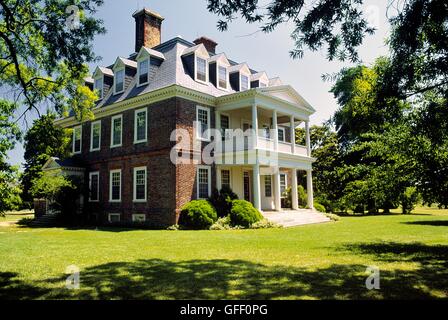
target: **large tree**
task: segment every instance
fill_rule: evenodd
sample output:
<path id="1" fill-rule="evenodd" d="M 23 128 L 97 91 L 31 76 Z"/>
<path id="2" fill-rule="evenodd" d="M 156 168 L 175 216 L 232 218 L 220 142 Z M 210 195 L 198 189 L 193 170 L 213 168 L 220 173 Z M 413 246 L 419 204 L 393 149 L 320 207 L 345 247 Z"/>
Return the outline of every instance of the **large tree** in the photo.
<path id="1" fill-rule="evenodd" d="M 69 154 L 69 149 L 70 135 L 67 130 L 58 126 L 54 125 L 55 114 L 50 113 L 34 121 L 33 126 L 26 132 L 24 139 L 24 147 L 25 151 L 24 156 L 25 161 L 24 170 L 22 177 L 22 187 L 23 191 L 22 196 L 24 203 L 31 205 L 32 197 L 30 191 L 33 181 L 41 176 L 41 170 L 46 161 L 52 156 L 60 158 L 66 158 Z"/>
<path id="2" fill-rule="evenodd" d="M 91 115 L 90 109 L 94 104 L 95 96 L 84 84 L 83 80 L 89 71 L 86 63 L 95 61 L 95 56 L 92 50 L 92 42 L 95 35 L 105 32 L 101 21 L 88 15 L 96 13 L 96 9 L 104 0 L 79 0 L 74 2 L 70 0 L 0 0 L 0 86 L 5 91 L 9 92 L 8 98 L 11 103 L 25 115 L 28 110 L 35 109 L 39 114 L 41 106 L 45 103 L 49 105 L 62 115 L 66 114 L 70 110 L 74 110 L 77 116 L 81 118 Z"/>

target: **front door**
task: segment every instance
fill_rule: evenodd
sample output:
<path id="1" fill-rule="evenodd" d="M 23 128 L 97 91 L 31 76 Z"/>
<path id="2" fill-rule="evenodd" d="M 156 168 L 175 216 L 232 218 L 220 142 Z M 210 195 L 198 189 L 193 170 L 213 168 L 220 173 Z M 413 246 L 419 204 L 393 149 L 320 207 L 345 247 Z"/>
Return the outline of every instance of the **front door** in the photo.
<path id="1" fill-rule="evenodd" d="M 250 176 L 248 171 L 244 171 L 243 175 L 243 182 L 244 196 L 244 200 L 251 202 L 251 191 Z"/>

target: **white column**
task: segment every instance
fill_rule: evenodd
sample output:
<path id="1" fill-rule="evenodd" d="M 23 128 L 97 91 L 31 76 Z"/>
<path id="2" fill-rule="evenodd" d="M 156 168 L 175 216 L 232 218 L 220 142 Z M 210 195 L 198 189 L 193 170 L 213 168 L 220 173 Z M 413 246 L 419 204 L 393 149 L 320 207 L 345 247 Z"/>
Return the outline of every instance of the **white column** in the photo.
<path id="1" fill-rule="evenodd" d="M 260 169 L 259 164 L 255 164 L 254 166 L 253 164 L 253 193 L 254 207 L 259 210 L 261 210 L 261 206 L 260 189 Z"/>
<path id="2" fill-rule="evenodd" d="M 273 176 L 274 178 L 274 206 L 276 211 L 281 211 L 281 203 L 280 184 L 280 172 L 279 167 L 276 172 L 275 172 Z"/>
<path id="3" fill-rule="evenodd" d="M 296 168 L 292 168 L 291 171 L 292 175 L 291 180 L 292 185 L 291 188 L 291 195 L 292 205 L 292 209 L 297 210 L 298 208 L 298 200 L 297 181 L 297 170 Z"/>
<path id="4" fill-rule="evenodd" d="M 295 154 L 295 126 L 294 117 L 292 114 L 290 117 L 290 127 L 291 145 L 291 153 L 294 154 Z"/>
<path id="5" fill-rule="evenodd" d="M 305 121 L 306 140 L 307 155 L 310 157 L 311 155 L 311 151 L 310 134 L 309 121 Z"/>
<path id="6" fill-rule="evenodd" d="M 312 209 L 314 208 L 313 199 L 313 189 L 312 174 L 312 170 L 310 169 L 311 170 L 307 170 L 307 198 L 308 206 L 311 210 Z"/>
<path id="7" fill-rule="evenodd" d="M 257 110 L 257 106 L 258 105 L 254 104 L 252 106 L 252 127 L 255 134 L 253 138 L 253 148 L 255 149 L 257 148 L 258 136 L 258 123 Z"/>
<path id="8" fill-rule="evenodd" d="M 273 121 L 274 141 L 274 150 L 277 151 L 278 151 L 278 133 L 277 116 L 277 112 L 274 108 L 273 113 Z"/>

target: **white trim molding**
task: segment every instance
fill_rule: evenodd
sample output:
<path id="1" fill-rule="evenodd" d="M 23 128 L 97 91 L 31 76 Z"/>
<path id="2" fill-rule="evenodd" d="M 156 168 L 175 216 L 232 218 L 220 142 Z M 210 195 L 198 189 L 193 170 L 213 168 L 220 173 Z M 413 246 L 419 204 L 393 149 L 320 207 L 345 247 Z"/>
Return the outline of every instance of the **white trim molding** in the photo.
<path id="1" fill-rule="evenodd" d="M 102 131 L 101 124 L 101 120 L 99 120 L 91 123 L 90 138 L 90 152 L 95 151 L 99 151 L 101 148 L 101 129 Z M 93 140 L 94 134 L 93 136 L 94 131 L 94 127 L 95 125 L 99 125 L 99 136 L 98 147 L 94 148 L 93 147 Z"/>
<path id="2" fill-rule="evenodd" d="M 122 114 L 118 114 L 120 115 L 116 115 L 111 118 L 111 124 L 110 143 L 110 147 L 112 148 L 117 147 L 121 147 L 123 142 L 122 140 L 123 136 L 123 118 Z M 114 120 L 116 119 L 120 119 L 120 143 L 118 144 L 114 144 Z"/>
<path id="3" fill-rule="evenodd" d="M 122 170 L 120 169 L 109 170 L 109 202 L 121 202 L 122 184 Z M 119 185 L 119 199 L 112 199 L 113 190 L 112 189 L 113 183 L 112 185 L 113 179 L 113 175 L 114 173 L 118 173 L 120 174 Z"/>
<path id="4" fill-rule="evenodd" d="M 143 167 L 134 167 L 133 170 L 133 202 L 146 202 L 147 200 L 147 180 L 148 182 L 147 175 L 147 167 L 145 166 L 141 166 Z M 144 199 L 137 199 L 137 172 L 139 171 L 144 171 L 144 176 L 145 174 L 144 181 Z"/>
<path id="5" fill-rule="evenodd" d="M 134 144 L 140 143 L 147 142 L 148 121 L 148 115 L 147 108 L 143 108 L 134 111 Z M 138 140 L 137 133 L 138 135 L 137 124 L 137 119 L 139 114 L 142 114 L 140 113 L 145 113 L 145 135 L 144 139 L 142 139 Z"/>
<path id="6" fill-rule="evenodd" d="M 196 121 L 197 125 L 196 132 L 196 139 L 203 141 L 210 141 L 210 137 L 211 119 L 211 114 L 210 116 L 211 111 L 210 108 L 198 105 L 196 107 Z M 199 110 L 206 111 L 207 113 L 207 130 L 206 128 L 207 136 L 203 138 L 201 131 L 201 123 L 199 120 Z"/>
<path id="7" fill-rule="evenodd" d="M 203 165 L 198 165 L 197 168 L 196 180 L 197 188 L 197 199 L 207 199 L 211 194 L 211 166 Z M 200 170 L 207 170 L 207 175 L 208 183 L 207 181 L 208 187 L 208 195 L 206 198 L 200 197 L 199 186 L 199 178 L 200 178 L 199 174 Z"/>

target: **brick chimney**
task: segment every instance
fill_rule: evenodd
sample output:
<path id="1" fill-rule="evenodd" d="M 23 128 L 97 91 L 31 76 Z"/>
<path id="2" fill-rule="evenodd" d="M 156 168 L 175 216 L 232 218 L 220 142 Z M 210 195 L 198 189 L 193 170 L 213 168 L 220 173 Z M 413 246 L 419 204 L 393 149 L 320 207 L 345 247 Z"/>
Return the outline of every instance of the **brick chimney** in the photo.
<path id="1" fill-rule="evenodd" d="M 196 45 L 203 43 L 208 52 L 215 53 L 216 53 L 216 47 L 218 44 L 213 40 L 204 36 L 202 36 L 193 41 Z"/>
<path id="2" fill-rule="evenodd" d="M 161 15 L 146 8 L 136 11 L 133 15 L 136 23 L 135 42 L 135 51 L 138 52 L 141 48 L 143 46 L 150 48 L 157 46 L 161 43 L 161 26 L 164 19 Z"/>

